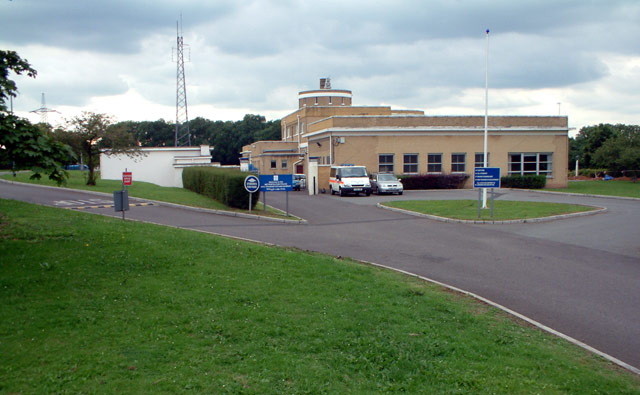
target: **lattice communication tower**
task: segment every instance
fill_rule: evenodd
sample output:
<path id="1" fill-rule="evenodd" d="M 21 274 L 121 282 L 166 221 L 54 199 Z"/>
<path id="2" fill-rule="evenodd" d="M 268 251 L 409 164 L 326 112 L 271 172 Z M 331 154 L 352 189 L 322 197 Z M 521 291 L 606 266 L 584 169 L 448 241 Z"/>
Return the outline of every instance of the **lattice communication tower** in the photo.
<path id="1" fill-rule="evenodd" d="M 184 64 L 184 46 L 182 32 L 182 22 L 180 21 L 177 25 L 177 44 L 176 51 L 177 73 L 176 98 L 176 113 L 175 136 L 175 146 L 191 146 L 191 138 L 188 121 L 187 101 L 185 75 Z"/>

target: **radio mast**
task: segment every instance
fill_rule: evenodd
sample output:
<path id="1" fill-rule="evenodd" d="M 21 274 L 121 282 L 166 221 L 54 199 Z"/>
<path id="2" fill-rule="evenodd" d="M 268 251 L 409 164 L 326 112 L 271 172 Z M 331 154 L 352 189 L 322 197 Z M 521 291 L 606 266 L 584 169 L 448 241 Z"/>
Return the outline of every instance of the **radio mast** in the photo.
<path id="1" fill-rule="evenodd" d="M 177 44 L 176 51 L 177 73 L 176 98 L 176 112 L 175 135 L 175 146 L 177 147 L 183 145 L 191 146 L 191 136 L 189 130 L 187 104 L 186 88 L 184 64 L 184 46 L 182 32 L 182 17 L 181 15 L 179 24 L 177 21 Z"/>

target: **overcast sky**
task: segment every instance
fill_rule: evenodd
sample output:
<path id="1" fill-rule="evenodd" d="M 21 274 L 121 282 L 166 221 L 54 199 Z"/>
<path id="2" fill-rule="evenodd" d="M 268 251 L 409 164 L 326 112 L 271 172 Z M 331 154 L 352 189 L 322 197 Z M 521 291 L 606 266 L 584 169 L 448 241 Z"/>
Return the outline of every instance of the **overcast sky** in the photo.
<path id="1" fill-rule="evenodd" d="M 322 0 L 173 0 L 0 0 L 0 48 L 16 51 L 38 71 L 38 78 L 16 77 L 20 92 L 13 110 L 37 123 L 39 116 L 28 112 L 40 107 L 42 92 L 46 94 L 47 107 L 63 114 L 48 114 L 53 125 L 84 110 L 110 114 L 118 120 L 175 120 L 176 64 L 172 58 L 176 45 L 176 23 L 182 14 L 184 40 L 190 60 L 185 66 L 189 118 L 202 117 L 214 120 L 238 120 L 248 113 L 265 115 L 271 121 L 296 110 L 298 91 L 318 88 L 319 77 L 331 77 L 333 88 L 353 90 L 353 105 L 389 105 L 394 108 L 424 110 L 427 115 L 484 115 L 486 28 L 490 29 L 489 46 L 489 115 L 568 115 L 571 128 L 602 123 L 640 124 L 640 1 L 636 0 L 518 0 L 475 1 L 459 0 Z"/>

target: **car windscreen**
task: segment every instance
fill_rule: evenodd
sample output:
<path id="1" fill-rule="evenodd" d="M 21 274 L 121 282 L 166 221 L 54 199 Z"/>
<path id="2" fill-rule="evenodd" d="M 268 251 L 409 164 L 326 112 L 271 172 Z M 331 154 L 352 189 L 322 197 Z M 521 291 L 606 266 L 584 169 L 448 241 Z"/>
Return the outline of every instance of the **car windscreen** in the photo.
<path id="1" fill-rule="evenodd" d="M 396 177 L 394 175 L 390 174 L 381 174 L 378 176 L 378 180 L 381 181 L 397 181 Z"/>
<path id="2" fill-rule="evenodd" d="M 366 169 L 363 167 L 354 167 L 352 168 L 343 168 L 341 171 L 343 177 L 367 177 Z"/>

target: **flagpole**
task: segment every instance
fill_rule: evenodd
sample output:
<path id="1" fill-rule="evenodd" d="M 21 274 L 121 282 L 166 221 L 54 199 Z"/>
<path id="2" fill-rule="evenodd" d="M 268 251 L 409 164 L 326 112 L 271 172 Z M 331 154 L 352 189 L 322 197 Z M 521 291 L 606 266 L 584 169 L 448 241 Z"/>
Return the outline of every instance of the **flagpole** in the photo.
<path id="1" fill-rule="evenodd" d="M 484 129 L 484 168 L 488 167 L 488 154 L 487 150 L 488 142 L 488 68 L 489 46 L 489 35 L 490 31 L 488 28 L 486 31 L 486 54 L 485 77 L 485 106 Z M 487 208 L 487 188 L 483 188 L 482 199 L 482 208 L 485 209 Z"/>

